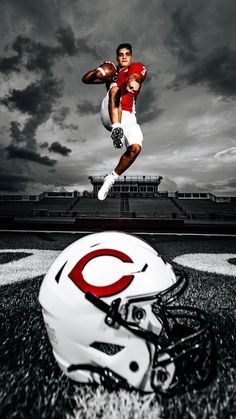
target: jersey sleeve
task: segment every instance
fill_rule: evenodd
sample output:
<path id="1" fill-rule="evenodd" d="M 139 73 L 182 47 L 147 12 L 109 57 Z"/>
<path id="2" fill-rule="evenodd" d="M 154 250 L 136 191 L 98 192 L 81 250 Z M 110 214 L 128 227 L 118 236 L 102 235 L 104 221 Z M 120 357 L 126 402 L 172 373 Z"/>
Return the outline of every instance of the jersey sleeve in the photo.
<path id="1" fill-rule="evenodd" d="M 146 67 L 141 63 L 131 63 L 129 67 L 128 76 L 129 76 L 134 73 L 139 75 L 141 79 L 141 81 L 144 81 L 146 77 L 147 71 Z"/>
<path id="2" fill-rule="evenodd" d="M 141 63 L 133 63 L 127 68 L 125 67 L 121 69 L 118 75 L 117 81 L 116 82 L 116 86 L 117 86 L 122 89 L 126 84 L 126 81 L 129 76 L 133 74 L 138 74 L 140 77 L 142 82 L 145 80 L 147 72 L 146 67 Z"/>

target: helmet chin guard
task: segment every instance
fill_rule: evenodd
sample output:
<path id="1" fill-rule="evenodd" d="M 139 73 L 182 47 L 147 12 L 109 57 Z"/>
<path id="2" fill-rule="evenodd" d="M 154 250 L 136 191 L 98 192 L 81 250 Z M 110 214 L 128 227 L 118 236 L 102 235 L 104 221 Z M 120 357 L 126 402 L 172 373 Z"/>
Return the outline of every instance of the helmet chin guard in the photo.
<path id="1" fill-rule="evenodd" d="M 214 344 L 207 315 L 204 311 L 194 307 L 176 304 L 188 285 L 188 280 L 184 271 L 173 270 L 150 245 L 140 239 L 125 233 L 115 232 L 103 232 L 89 235 L 75 242 L 63 251 L 49 269 L 41 286 L 39 300 L 43 308 L 43 316 L 55 358 L 63 372 L 76 381 L 86 383 L 98 383 L 110 388 L 133 388 L 146 392 L 154 392 L 162 394 L 171 394 L 182 386 L 201 387 L 210 381 L 213 369 Z"/>

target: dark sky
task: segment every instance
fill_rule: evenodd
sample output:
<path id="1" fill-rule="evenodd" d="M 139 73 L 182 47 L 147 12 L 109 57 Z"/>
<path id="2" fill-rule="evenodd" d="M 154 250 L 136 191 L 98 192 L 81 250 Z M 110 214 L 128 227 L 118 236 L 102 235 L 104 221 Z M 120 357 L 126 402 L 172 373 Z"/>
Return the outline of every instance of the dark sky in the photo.
<path id="1" fill-rule="evenodd" d="M 0 0 L 1 11 L 0 18 L 0 152 L 0 193 L 31 193 L 38 194 L 46 190 L 57 190 L 62 187 L 68 190 L 81 190 L 90 188 L 88 175 L 107 175 L 115 166 L 122 151 L 113 150 L 109 134 L 101 125 L 99 114 L 101 101 L 105 94 L 105 86 L 89 86 L 81 83 L 81 76 L 89 69 L 97 67 L 102 60 L 109 59 L 115 61 L 115 49 L 120 42 L 129 42 L 133 45 L 134 61 L 142 61 L 149 71 L 137 104 L 138 119 L 144 134 L 144 144 L 142 153 L 126 175 L 163 175 L 163 181 L 160 189 L 172 191 L 208 191 L 218 195 L 236 195 L 236 106 L 235 102 L 236 86 L 235 70 L 236 66 L 236 2 L 232 0 L 129 0 L 100 0 L 96 1 L 74 0 Z"/>

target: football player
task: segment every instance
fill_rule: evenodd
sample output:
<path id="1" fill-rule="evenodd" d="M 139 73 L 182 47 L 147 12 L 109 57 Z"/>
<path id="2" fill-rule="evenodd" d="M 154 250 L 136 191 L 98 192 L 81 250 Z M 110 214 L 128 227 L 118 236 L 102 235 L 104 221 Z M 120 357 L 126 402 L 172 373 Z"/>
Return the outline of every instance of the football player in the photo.
<path id="1" fill-rule="evenodd" d="M 100 114 L 102 122 L 105 128 L 111 131 L 111 137 L 115 148 L 121 148 L 125 144 L 126 150 L 119 161 L 113 172 L 104 177 L 104 182 L 98 193 L 98 198 L 103 201 L 114 183 L 124 171 L 129 168 L 141 151 L 143 138 L 142 132 L 136 118 L 135 104 L 143 82 L 146 76 L 146 67 L 141 63 L 133 63 L 132 47 L 129 43 L 119 44 L 116 50 L 116 56 L 118 65 L 117 70 L 117 74 L 109 80 L 105 80 L 99 68 L 88 72 L 82 78 L 82 82 L 91 84 L 106 83 L 107 90 L 107 94 L 102 103 Z"/>

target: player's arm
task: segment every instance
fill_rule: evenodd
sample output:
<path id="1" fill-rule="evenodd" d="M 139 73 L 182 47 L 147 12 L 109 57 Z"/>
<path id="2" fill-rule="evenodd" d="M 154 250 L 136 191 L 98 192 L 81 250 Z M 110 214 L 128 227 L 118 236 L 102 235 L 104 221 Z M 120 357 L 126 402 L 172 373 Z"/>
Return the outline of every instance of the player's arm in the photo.
<path id="1" fill-rule="evenodd" d="M 97 67 L 96 69 L 88 71 L 88 72 L 84 74 L 81 80 L 83 83 L 88 84 L 104 84 L 105 82 L 105 81 L 100 70 Z"/>
<path id="2" fill-rule="evenodd" d="M 126 80 L 126 90 L 130 93 L 139 93 L 142 84 L 146 77 L 147 71 L 145 66 L 141 63 L 131 63 L 130 67 L 129 68 L 129 75 Z"/>

